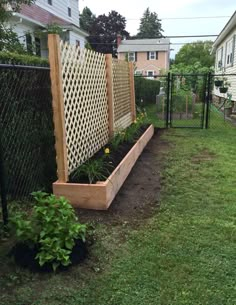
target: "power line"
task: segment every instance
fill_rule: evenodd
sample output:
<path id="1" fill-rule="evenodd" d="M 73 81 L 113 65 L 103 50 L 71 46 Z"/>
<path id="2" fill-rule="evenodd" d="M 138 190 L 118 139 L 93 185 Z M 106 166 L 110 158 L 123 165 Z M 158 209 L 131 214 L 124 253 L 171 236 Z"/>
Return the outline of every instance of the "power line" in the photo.
<path id="1" fill-rule="evenodd" d="M 176 38 L 201 38 L 206 37 L 204 38 L 209 37 L 216 37 L 219 35 L 217 34 L 207 34 L 205 35 L 182 35 L 168 36 L 152 38 L 151 37 L 149 38 L 143 38 L 146 39 L 156 39 L 159 40 L 157 39 L 173 38 L 171 39 Z M 89 35 L 91 36 L 87 36 L 90 37 L 99 37 L 99 35 Z M 141 38 L 137 38 L 137 41 L 138 40 L 142 40 Z M 109 37 L 105 35 L 103 36 L 101 37 Z M 136 40 L 136 39 L 127 39 L 130 40 Z"/>
<path id="2" fill-rule="evenodd" d="M 203 19 L 216 19 L 225 18 L 229 18 L 232 16 L 197 16 L 195 17 L 165 17 L 161 18 L 160 16 L 160 20 L 186 20 Z M 139 19 L 137 18 L 126 18 L 127 21 L 136 21 L 141 19 L 139 17 Z"/>

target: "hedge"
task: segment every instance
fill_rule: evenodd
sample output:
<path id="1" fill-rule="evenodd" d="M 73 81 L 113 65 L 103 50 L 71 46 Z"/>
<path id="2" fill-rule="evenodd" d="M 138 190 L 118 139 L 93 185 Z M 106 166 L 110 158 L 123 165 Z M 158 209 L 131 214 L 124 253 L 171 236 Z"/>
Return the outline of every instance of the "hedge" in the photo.
<path id="1" fill-rule="evenodd" d="M 0 64 L 8 64 L 19 65 L 38 66 L 44 66 L 48 67 L 49 65 L 48 59 L 30 55 L 26 54 L 23 54 L 25 55 L 15 53 L 0 51 Z"/>
<path id="2" fill-rule="evenodd" d="M 141 100 L 142 100 L 144 104 L 153 103 L 157 102 L 156 101 L 156 95 L 158 95 L 160 91 L 160 81 L 153 79 L 155 80 L 146 79 L 142 77 L 135 77 L 135 89 L 136 103 L 139 104 L 140 104 Z"/>

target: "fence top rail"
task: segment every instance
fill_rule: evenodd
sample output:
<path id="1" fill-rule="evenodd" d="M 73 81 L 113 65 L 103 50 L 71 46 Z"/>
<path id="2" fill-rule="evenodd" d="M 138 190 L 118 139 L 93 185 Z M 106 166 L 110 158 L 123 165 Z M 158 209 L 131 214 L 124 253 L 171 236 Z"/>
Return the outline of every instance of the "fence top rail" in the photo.
<path id="1" fill-rule="evenodd" d="M 153 78 L 166 78 L 169 76 L 167 75 L 156 75 L 150 76 L 144 75 L 146 76 L 140 75 L 134 75 L 135 78 L 150 78 L 148 79 Z"/>
<path id="2" fill-rule="evenodd" d="M 9 69 L 17 69 L 34 70 L 44 70 L 49 71 L 50 69 L 50 67 L 40 66 L 32 66 L 22 65 L 6 64 L 0 64 L 0 69 L 4 69 L 2 68 Z"/>
<path id="3" fill-rule="evenodd" d="M 219 77 L 232 76 L 236 76 L 236 73 L 224 73 L 220 74 L 211 74 L 211 76 L 215 77 Z"/>

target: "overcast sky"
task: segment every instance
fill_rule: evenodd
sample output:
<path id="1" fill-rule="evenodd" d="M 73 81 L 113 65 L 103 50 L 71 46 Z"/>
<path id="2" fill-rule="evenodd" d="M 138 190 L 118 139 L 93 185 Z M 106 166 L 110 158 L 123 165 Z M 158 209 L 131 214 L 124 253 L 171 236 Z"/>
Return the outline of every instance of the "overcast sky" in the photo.
<path id="1" fill-rule="evenodd" d="M 139 23 L 145 9 L 149 7 L 151 12 L 156 12 L 161 20 L 164 35 L 169 36 L 192 35 L 208 35 L 219 34 L 230 17 L 222 18 L 190 19 L 169 19 L 167 18 L 196 17 L 233 16 L 232 15 L 236 9 L 236 0 L 147 0 L 143 1 L 133 0 L 80 0 L 80 12 L 86 6 L 90 8 L 93 13 L 97 16 L 101 14 L 106 14 L 112 10 L 116 11 L 126 18 L 127 22 L 126 30 L 132 35 L 136 34 L 139 27 Z M 186 39 L 181 38 L 177 39 L 171 39 L 171 43 L 181 43 L 198 40 L 202 38 L 196 38 Z M 173 47 L 172 56 L 177 52 L 180 46 L 176 45 L 172 45 L 171 48 Z M 211 40 L 215 39 L 213 36 Z"/>

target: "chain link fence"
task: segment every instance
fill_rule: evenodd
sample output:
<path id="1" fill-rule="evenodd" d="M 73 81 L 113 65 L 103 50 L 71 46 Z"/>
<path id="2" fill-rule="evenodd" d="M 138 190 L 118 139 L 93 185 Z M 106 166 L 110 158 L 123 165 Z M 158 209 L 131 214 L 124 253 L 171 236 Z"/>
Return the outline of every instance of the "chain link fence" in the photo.
<path id="1" fill-rule="evenodd" d="M 16 200 L 28 197 L 32 191 L 40 190 L 51 191 L 52 182 L 56 180 L 56 163 L 54 145 L 54 137 L 52 111 L 50 72 L 49 68 L 20 66 L 0 65 L 0 141 L 2 156 L 3 171 L 1 173 L 1 180 L 4 185 L 5 193 L 7 200 Z"/>

